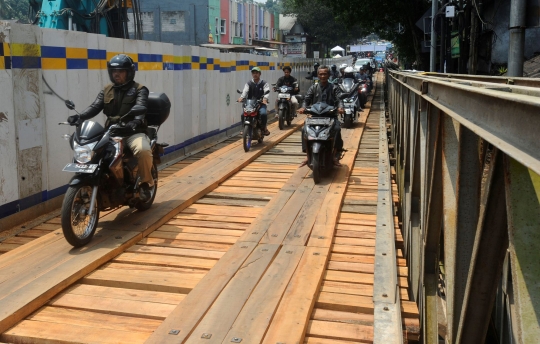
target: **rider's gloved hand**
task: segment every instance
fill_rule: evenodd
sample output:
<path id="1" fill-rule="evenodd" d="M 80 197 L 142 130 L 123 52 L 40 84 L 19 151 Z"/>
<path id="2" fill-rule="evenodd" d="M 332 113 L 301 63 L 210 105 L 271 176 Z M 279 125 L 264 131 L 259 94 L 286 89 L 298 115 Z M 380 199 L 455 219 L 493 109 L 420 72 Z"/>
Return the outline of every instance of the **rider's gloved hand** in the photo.
<path id="1" fill-rule="evenodd" d="M 142 123 L 138 120 L 133 120 L 129 122 L 126 125 L 127 128 L 132 128 L 130 129 L 134 130 Z"/>
<path id="2" fill-rule="evenodd" d="M 72 115 L 67 118 L 67 122 L 71 124 L 74 124 L 79 121 L 80 117 L 79 115 Z"/>

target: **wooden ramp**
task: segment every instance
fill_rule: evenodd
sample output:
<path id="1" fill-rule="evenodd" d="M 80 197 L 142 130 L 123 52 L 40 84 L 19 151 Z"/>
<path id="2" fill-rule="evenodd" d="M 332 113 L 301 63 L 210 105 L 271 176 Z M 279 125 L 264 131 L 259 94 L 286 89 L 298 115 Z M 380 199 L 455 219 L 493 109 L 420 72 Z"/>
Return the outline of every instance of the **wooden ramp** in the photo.
<path id="1" fill-rule="evenodd" d="M 378 111 L 369 118 L 366 110 L 355 128 L 342 131 L 347 153 L 342 161 L 343 167 L 336 169 L 318 185 L 314 185 L 309 168 L 297 168 L 303 157 L 300 147 L 300 133 L 282 132 L 273 128 L 269 142 L 252 153 L 238 152 L 238 144 L 232 144 L 171 175 L 159 190 L 159 205 L 145 216 L 123 210 L 103 217 L 99 235 L 86 249 L 69 251 L 62 237 L 55 231 L 0 256 L 0 340 L 17 343 L 58 343 L 81 342 L 120 343 L 334 343 L 371 342 L 373 338 L 373 265 L 376 204 L 377 153 L 372 146 L 371 130 L 378 131 Z M 402 307 L 406 339 L 415 340 L 414 328 L 418 322 L 416 306 L 408 302 L 405 263 L 398 249 Z M 403 239 L 396 234 L 397 248 Z"/>

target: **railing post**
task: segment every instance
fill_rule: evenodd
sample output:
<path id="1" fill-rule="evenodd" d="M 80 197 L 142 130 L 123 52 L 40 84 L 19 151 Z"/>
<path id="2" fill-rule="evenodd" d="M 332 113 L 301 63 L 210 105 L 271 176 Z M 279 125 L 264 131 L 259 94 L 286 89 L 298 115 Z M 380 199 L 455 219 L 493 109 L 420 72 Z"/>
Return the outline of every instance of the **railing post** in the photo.
<path id="1" fill-rule="evenodd" d="M 518 339 L 518 343 L 530 343 L 537 342 L 540 337 L 540 212 L 540 176 L 519 163 L 513 159 L 508 158 L 506 164 L 506 189 L 509 229 L 509 246 L 514 298 L 515 301 Z"/>
<path id="2" fill-rule="evenodd" d="M 504 180 L 502 154 L 495 148 L 486 155 L 481 184 L 481 196 L 474 198 L 480 200 L 477 221 L 466 285 L 458 327 L 455 328 L 456 343 L 484 343 L 490 319 L 496 292 L 501 276 L 502 267 L 508 244 L 507 229 L 507 216 L 505 207 Z M 466 241 L 463 245 L 469 245 Z"/>

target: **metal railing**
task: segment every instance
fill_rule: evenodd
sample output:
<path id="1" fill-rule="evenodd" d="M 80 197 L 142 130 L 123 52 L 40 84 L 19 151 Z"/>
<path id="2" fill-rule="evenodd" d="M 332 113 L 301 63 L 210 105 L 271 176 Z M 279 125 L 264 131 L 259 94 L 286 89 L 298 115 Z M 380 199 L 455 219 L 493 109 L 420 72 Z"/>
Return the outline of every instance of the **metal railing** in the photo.
<path id="1" fill-rule="evenodd" d="M 399 215 L 404 243 L 404 254 L 408 261 L 410 293 L 419 306 L 423 343 L 438 343 L 441 337 L 448 343 L 482 343 L 497 339 L 499 343 L 534 343 L 540 336 L 540 89 L 532 87 L 509 85 L 500 86 L 501 80 L 485 78 L 443 78 L 436 74 L 421 74 L 387 71 L 385 85 L 391 122 L 391 154 L 395 160 L 396 176 L 400 198 Z M 540 85 L 540 80 L 529 81 L 528 85 Z"/>

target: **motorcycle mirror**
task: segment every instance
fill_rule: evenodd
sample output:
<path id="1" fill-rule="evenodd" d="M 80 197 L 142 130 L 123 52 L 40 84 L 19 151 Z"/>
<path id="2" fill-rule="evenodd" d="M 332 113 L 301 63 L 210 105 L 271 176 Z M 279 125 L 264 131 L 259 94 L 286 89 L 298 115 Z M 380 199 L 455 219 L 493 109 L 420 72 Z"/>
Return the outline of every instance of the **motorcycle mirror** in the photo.
<path id="1" fill-rule="evenodd" d="M 73 110 L 75 109 L 75 103 L 74 105 L 73 101 L 69 100 L 65 100 L 65 104 L 68 109 Z"/>

